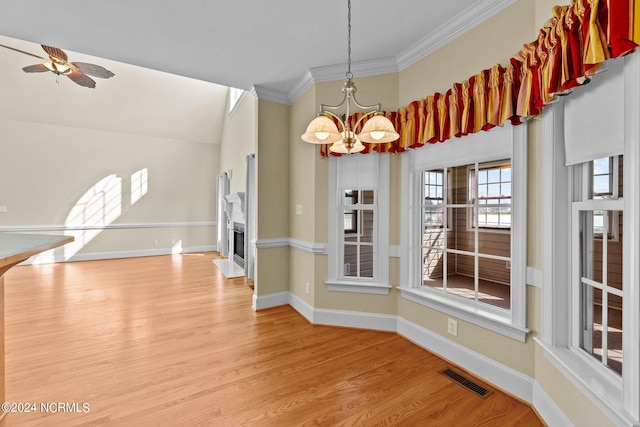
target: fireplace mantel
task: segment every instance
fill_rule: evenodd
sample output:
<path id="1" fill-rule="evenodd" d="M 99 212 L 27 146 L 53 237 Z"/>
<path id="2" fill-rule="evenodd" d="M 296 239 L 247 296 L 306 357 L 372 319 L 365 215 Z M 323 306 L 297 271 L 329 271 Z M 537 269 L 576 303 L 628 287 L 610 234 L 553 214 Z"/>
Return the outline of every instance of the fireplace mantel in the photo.
<path id="1" fill-rule="evenodd" d="M 226 203 L 225 210 L 227 214 L 228 222 L 228 226 L 232 228 L 234 222 L 242 224 L 245 224 L 245 192 L 238 192 L 224 196 Z"/>

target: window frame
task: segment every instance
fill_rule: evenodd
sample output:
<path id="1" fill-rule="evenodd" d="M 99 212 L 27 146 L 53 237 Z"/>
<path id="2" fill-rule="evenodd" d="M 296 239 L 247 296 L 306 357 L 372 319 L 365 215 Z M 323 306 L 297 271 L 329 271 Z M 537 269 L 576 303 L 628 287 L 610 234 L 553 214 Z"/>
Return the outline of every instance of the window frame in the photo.
<path id="1" fill-rule="evenodd" d="M 565 127 L 564 98 L 543 111 L 543 129 L 542 162 L 546 166 L 542 181 L 542 266 L 543 270 L 542 293 L 542 326 L 540 336 L 533 339 L 542 348 L 545 358 L 616 425 L 636 425 L 640 420 L 640 330 L 637 326 L 640 322 L 640 225 L 640 195 L 636 194 L 640 188 L 640 123 L 636 120 L 640 113 L 640 55 L 630 55 L 616 61 L 624 61 L 624 96 L 620 98 L 614 114 L 623 116 L 624 144 L 624 198 L 614 202 L 623 205 L 624 218 L 623 241 L 623 334 L 624 358 L 622 378 L 573 347 L 578 300 L 571 293 L 571 270 L 566 268 L 571 262 L 573 240 L 571 238 L 573 196 L 582 189 L 578 182 L 583 171 L 565 165 L 564 137 Z M 607 154 L 599 153 L 601 158 Z"/>
<path id="2" fill-rule="evenodd" d="M 527 173 L 527 123 L 517 126 L 507 124 L 503 127 L 470 135 L 441 144 L 431 145 L 402 154 L 402 162 L 401 233 L 402 237 L 401 254 L 401 283 L 399 287 L 402 297 L 412 301 L 485 328 L 523 343 L 530 330 L 526 325 L 526 225 Z M 421 247 L 420 218 L 422 205 L 420 188 L 422 171 L 500 160 L 510 158 L 512 166 L 512 212 L 511 261 L 511 310 L 507 311 L 487 304 L 470 301 L 458 296 L 445 294 L 435 289 L 426 289 L 421 284 L 421 262 L 417 254 Z"/>
<path id="3" fill-rule="evenodd" d="M 473 188 L 471 188 L 471 184 L 469 184 L 468 192 L 473 190 L 475 194 L 467 194 L 468 204 L 474 204 L 476 209 L 480 209 L 481 205 L 475 201 L 481 199 L 477 196 L 478 180 L 478 174 L 481 170 L 500 169 L 505 164 L 504 161 L 493 161 L 491 162 L 484 162 L 481 169 L 479 163 L 467 166 L 467 179 L 470 183 L 472 180 L 472 173 L 474 173 L 473 178 Z M 484 225 L 478 225 L 478 231 L 481 233 L 487 232 L 492 233 L 510 233 L 511 229 L 511 225 L 508 227 L 504 227 Z M 467 215 L 467 231 L 475 231 L 474 216 L 472 210 L 474 208 L 469 208 L 470 214 Z M 499 197 L 489 197 L 483 198 L 483 200 L 496 199 L 503 199 L 500 195 Z M 510 162 L 509 164 L 509 169 L 512 169 Z M 511 201 L 511 195 L 507 198 Z M 502 180 L 498 183 L 503 184 Z"/>
<path id="4" fill-rule="evenodd" d="M 389 275 L 389 196 L 390 153 L 373 153 L 366 156 L 352 155 L 329 158 L 328 191 L 328 242 L 327 246 L 328 266 L 326 285 L 330 291 L 385 295 L 390 292 Z M 371 190 L 375 192 L 373 205 L 374 213 L 374 278 L 344 276 L 344 195 L 347 190 Z"/>
<path id="5" fill-rule="evenodd" d="M 241 103 L 244 98 L 248 92 L 242 89 L 231 87 L 229 87 L 228 94 L 228 116 L 231 117 Z"/>
<path id="6" fill-rule="evenodd" d="M 345 210 L 352 210 L 353 214 L 354 228 L 344 230 L 339 239 L 340 251 L 340 257 L 343 267 L 340 277 L 341 280 L 359 280 L 363 279 L 370 280 L 377 280 L 377 266 L 375 261 L 377 253 L 377 221 L 378 223 L 377 212 L 378 208 L 376 202 L 378 197 L 377 190 L 369 188 L 351 188 L 347 189 L 342 189 L 341 193 L 346 196 L 347 191 L 357 192 L 359 194 L 365 191 L 373 191 L 374 203 L 370 204 L 365 204 L 360 202 L 361 198 L 355 197 L 356 202 L 353 204 L 345 204 L 343 197 L 341 205 L 341 210 L 344 216 Z M 373 255 L 373 270 L 372 277 L 363 276 L 360 274 L 361 266 L 359 251 L 361 246 L 372 246 Z M 358 274 L 354 276 L 345 274 L 346 268 L 346 263 L 344 262 L 345 252 L 345 246 L 358 246 L 357 267 Z M 372 212 L 373 220 L 372 241 L 369 245 L 368 242 L 361 242 L 360 239 L 363 235 L 362 231 L 359 226 L 359 220 L 364 218 L 364 211 Z M 346 242 L 344 237 L 354 237 L 358 240 L 355 242 Z"/>
<path id="7" fill-rule="evenodd" d="M 620 160 L 620 155 L 615 155 L 613 156 L 609 156 L 611 172 L 606 175 L 610 175 L 610 181 L 609 185 L 611 190 L 609 193 L 596 193 L 593 184 L 593 180 L 596 175 L 594 169 L 593 161 L 590 162 L 588 167 L 583 166 L 582 169 L 583 172 L 582 179 L 590 181 L 590 186 L 585 186 L 584 191 L 586 193 L 592 193 L 594 200 L 602 200 L 619 199 L 619 176 L 620 172 L 619 168 Z M 608 241 L 619 242 L 619 216 L 615 216 L 610 218 Z M 603 234 L 599 234 L 595 236 L 595 238 L 603 239 Z M 598 176 L 602 176 L 605 174 L 598 174 Z"/>

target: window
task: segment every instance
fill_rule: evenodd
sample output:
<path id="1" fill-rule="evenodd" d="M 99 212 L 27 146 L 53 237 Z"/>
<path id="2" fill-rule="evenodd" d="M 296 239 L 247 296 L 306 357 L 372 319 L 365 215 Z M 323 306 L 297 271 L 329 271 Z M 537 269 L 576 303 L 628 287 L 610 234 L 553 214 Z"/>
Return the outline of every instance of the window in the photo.
<path id="1" fill-rule="evenodd" d="M 237 107 L 241 100 L 247 92 L 241 89 L 230 87 L 229 90 L 229 115 L 230 115 L 234 112 L 236 107 Z"/>
<path id="2" fill-rule="evenodd" d="M 637 294 L 640 275 L 640 191 L 640 124 L 637 119 L 640 108 L 640 56 L 635 55 L 608 62 L 608 71 L 595 77 L 588 87 L 576 89 L 571 95 L 554 104 L 543 113 L 542 163 L 544 167 L 542 191 L 542 266 L 543 270 L 542 297 L 542 326 L 540 337 L 533 338 L 544 351 L 545 358 L 616 425 L 636 425 L 640 420 L 640 331 L 640 303 Z"/>
<path id="3" fill-rule="evenodd" d="M 477 206 L 473 206 L 470 210 L 469 221 L 469 228 L 473 228 L 478 227 L 485 230 L 507 229 L 511 228 L 511 163 L 507 161 L 489 163 L 468 168 L 469 184 L 469 203 L 473 205 L 477 202 Z"/>
<path id="4" fill-rule="evenodd" d="M 346 190 L 343 207 L 345 228 L 342 240 L 343 258 L 343 277 L 354 278 L 374 278 L 374 255 L 375 195 L 375 190 Z"/>
<path id="5" fill-rule="evenodd" d="M 509 310 L 511 305 L 510 289 L 511 241 L 510 231 L 511 221 L 511 164 L 509 160 L 454 166 L 438 170 L 423 171 L 423 202 L 424 231 L 422 245 L 422 259 L 423 285 L 446 293 L 503 309 Z M 504 229 L 504 233 L 496 234 L 480 233 L 480 227 Z"/>
<path id="6" fill-rule="evenodd" d="M 355 155 L 329 158 L 328 244 L 327 249 L 328 261 L 327 286 L 330 291 L 376 294 L 388 294 L 391 287 L 389 283 L 389 181 L 390 153 L 362 156 Z"/>
<path id="7" fill-rule="evenodd" d="M 352 209 L 344 209 L 344 229 L 345 233 L 357 233 L 357 211 Z M 345 192 L 344 205 L 349 206 L 356 205 L 358 202 L 358 190 L 346 190 Z"/>
<path id="8" fill-rule="evenodd" d="M 623 358 L 622 341 L 623 280 L 622 279 L 624 254 L 622 242 L 608 238 L 603 240 L 603 236 L 613 236 L 610 226 L 614 224 L 619 228 L 614 235 L 622 234 L 623 202 L 616 196 L 622 193 L 622 187 L 613 189 L 613 171 L 613 163 L 621 164 L 623 156 L 614 156 L 574 166 L 576 172 L 577 190 L 572 204 L 573 216 L 572 224 L 573 258 L 572 298 L 577 302 L 578 311 L 573 340 L 574 347 L 583 351 L 599 364 L 621 375 Z"/>
<path id="9" fill-rule="evenodd" d="M 526 323 L 526 124 L 518 126 L 505 126 L 444 143 L 431 145 L 405 153 L 402 157 L 402 243 L 400 251 L 402 278 L 400 290 L 403 297 L 523 342 L 529 330 Z"/>
<path id="10" fill-rule="evenodd" d="M 591 186 L 585 186 L 583 193 L 587 193 L 591 192 L 591 199 L 617 199 L 622 196 L 622 156 L 612 156 L 593 160 L 585 166 L 585 171 L 588 175 L 587 179 L 591 180 Z M 610 241 L 618 241 L 620 232 L 619 221 L 619 215 L 608 215 L 606 219 L 608 228 L 607 236 Z M 602 239 L 604 227 L 604 214 L 601 210 L 594 213 L 594 238 Z"/>

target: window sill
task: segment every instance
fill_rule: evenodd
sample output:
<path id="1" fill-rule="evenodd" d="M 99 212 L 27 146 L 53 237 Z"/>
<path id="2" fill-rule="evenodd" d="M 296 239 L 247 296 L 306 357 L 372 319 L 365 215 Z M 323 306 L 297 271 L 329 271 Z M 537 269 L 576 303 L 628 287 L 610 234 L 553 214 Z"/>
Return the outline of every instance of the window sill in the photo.
<path id="1" fill-rule="evenodd" d="M 366 282 L 342 280 L 329 280 L 325 282 L 328 287 L 329 291 L 357 293 L 365 294 L 388 295 L 389 291 L 392 287 L 388 284 L 375 282 Z"/>
<path id="2" fill-rule="evenodd" d="M 518 341 L 525 342 L 526 337 L 531 331 L 529 328 L 512 325 L 509 314 L 502 314 L 492 310 L 492 307 L 482 308 L 475 305 L 463 305 L 443 295 L 436 295 L 418 288 L 408 288 L 398 287 L 403 298 L 455 317 L 481 327 Z"/>
<path id="3" fill-rule="evenodd" d="M 545 359 L 561 373 L 600 410 L 617 425 L 635 425 L 633 420 L 629 418 L 622 404 L 622 383 L 614 378 L 613 374 L 599 372 L 584 361 L 578 354 L 566 347 L 555 347 L 547 343 L 538 337 L 534 337 L 534 341 L 543 349 Z"/>

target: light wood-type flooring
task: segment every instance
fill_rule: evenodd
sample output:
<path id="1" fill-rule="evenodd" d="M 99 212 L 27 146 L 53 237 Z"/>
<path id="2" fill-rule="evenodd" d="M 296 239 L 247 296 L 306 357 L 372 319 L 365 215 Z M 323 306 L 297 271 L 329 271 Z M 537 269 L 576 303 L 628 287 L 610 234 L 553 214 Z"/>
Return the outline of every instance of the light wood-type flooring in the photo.
<path id="1" fill-rule="evenodd" d="M 218 254 L 207 253 L 16 267 L 6 275 L 6 399 L 11 402 L 32 402 L 38 405 L 36 413 L 9 413 L 1 426 L 65 426 L 90 425 L 139 426 L 392 426 L 542 426 L 532 408 L 488 386 L 494 393 L 483 400 L 439 373 L 450 364 L 396 334 L 390 333 L 312 325 L 288 305 L 256 312 L 251 309 L 252 289 L 244 278 L 226 280 L 211 261 Z M 68 412 L 42 413 L 40 405 L 61 402 Z"/>

